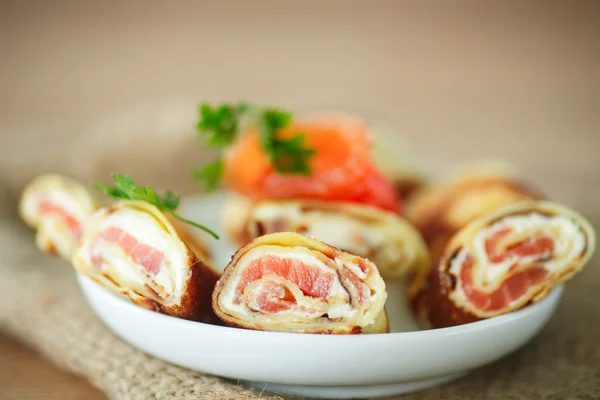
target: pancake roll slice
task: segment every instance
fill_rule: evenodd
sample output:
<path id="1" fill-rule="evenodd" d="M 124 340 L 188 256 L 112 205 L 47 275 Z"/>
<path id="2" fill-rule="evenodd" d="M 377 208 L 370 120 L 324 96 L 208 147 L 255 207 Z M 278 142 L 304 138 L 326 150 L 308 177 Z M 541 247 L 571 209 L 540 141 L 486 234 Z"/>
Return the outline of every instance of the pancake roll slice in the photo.
<path id="1" fill-rule="evenodd" d="M 414 284 L 420 286 L 427 276 L 430 267 L 428 250 L 419 232 L 397 214 L 368 206 L 350 203 L 322 201 L 299 200 L 295 201 L 264 201 L 254 204 L 245 213 L 246 219 L 241 230 L 241 242 L 245 243 L 264 234 L 280 232 L 295 232 L 321 240 L 333 246 L 371 260 L 377 267 L 381 275 L 386 279 L 403 277 L 409 274 L 414 277 Z"/>
<path id="2" fill-rule="evenodd" d="M 240 249 L 226 268 L 215 289 L 212 300 L 214 312 L 228 325 L 256 330 L 307 333 L 334 334 L 378 333 L 388 332 L 387 317 L 384 310 L 384 304 L 387 296 L 385 285 L 375 265 L 368 260 L 335 248 L 323 242 L 291 232 L 265 235 L 257 238 Z"/>
<path id="3" fill-rule="evenodd" d="M 453 235 L 470 222 L 477 218 L 483 217 L 507 205 L 530 200 L 542 200 L 544 196 L 536 189 L 526 182 L 515 172 L 507 166 L 501 166 L 477 165 L 464 170 L 448 181 L 420 191 L 410 198 L 406 205 L 406 216 L 421 233 L 430 250 L 432 260 L 438 260 L 442 250 Z"/>
<path id="4" fill-rule="evenodd" d="M 450 241 L 445 248 L 437 270 L 432 275 L 430 286 L 420 298 L 419 311 L 434 327 L 450 326 L 506 314 L 543 299 L 556 286 L 567 281 L 582 269 L 593 253 L 595 244 L 595 235 L 592 227 L 584 217 L 565 207 L 554 203 L 530 201 L 504 207 L 486 217 L 475 220 L 458 232 Z"/>
<path id="5" fill-rule="evenodd" d="M 135 303 L 148 309 L 181 318 L 206 322 L 214 322 L 218 320 L 212 311 L 210 297 L 218 277 L 212 266 L 204 244 L 181 223 L 170 216 L 163 213 L 155 206 L 143 201 L 122 200 L 115 203 L 111 207 L 98 210 L 90 219 L 80 244 L 73 257 L 73 264 L 76 269 L 114 292 L 126 295 Z"/>
<path id="6" fill-rule="evenodd" d="M 42 251 L 52 254 L 57 254 L 66 259 L 70 260 L 73 252 L 77 245 L 82 234 L 86 220 L 92 215 L 96 208 L 93 198 L 83 185 L 72 179 L 58 174 L 46 174 L 33 179 L 25 188 L 20 199 L 19 212 L 22 218 L 28 225 L 37 230 L 36 237 L 36 244 Z"/>

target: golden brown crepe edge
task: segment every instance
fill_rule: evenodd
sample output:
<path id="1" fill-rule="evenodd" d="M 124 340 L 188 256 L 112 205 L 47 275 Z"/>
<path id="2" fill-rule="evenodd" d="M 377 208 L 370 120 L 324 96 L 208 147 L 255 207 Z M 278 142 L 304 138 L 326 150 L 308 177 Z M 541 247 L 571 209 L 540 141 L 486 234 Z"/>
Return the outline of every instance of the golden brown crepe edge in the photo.
<path id="1" fill-rule="evenodd" d="M 142 201 L 122 200 L 114 203 L 111 207 L 98 210 L 91 218 L 81 243 L 91 240 L 98 233 L 93 225 L 112 213 L 124 208 L 132 208 L 149 214 L 172 236 L 181 242 L 186 252 L 187 263 L 190 273 L 183 289 L 179 304 L 169 305 L 162 305 L 160 299 L 153 299 L 138 293 L 134 290 L 117 285 L 110 277 L 102 274 L 94 274 L 91 266 L 87 266 L 83 259 L 79 255 L 79 248 L 75 253 L 72 260 L 73 266 L 80 272 L 116 292 L 127 296 L 135 303 L 147 309 L 160 311 L 165 314 L 180 318 L 212 323 L 221 323 L 212 310 L 211 301 L 212 291 L 219 276 L 208 256 L 206 248 L 199 239 L 189 232 L 187 227 L 182 224 L 174 223 L 172 218 L 167 216 L 154 206 Z M 191 246 L 187 244 L 185 238 L 191 241 Z"/>
<path id="2" fill-rule="evenodd" d="M 248 252 L 258 246 L 265 245 L 280 245 L 295 241 L 295 243 L 288 243 L 292 246 L 302 246 L 323 253 L 327 258 L 334 259 L 337 257 L 362 259 L 363 258 L 336 248 L 316 239 L 308 237 L 292 232 L 280 232 L 261 236 L 255 239 L 243 246 L 233 255 L 231 260 L 223 272 L 216 285 L 212 294 L 212 307 L 214 312 L 225 324 L 229 326 L 255 330 L 269 330 L 263 328 L 260 324 L 254 323 L 247 323 L 239 318 L 228 314 L 222 310 L 219 304 L 219 297 L 226 282 L 235 271 L 235 267 L 238 261 Z M 374 323 L 361 328 L 360 326 L 350 326 L 343 328 L 325 330 L 311 331 L 305 333 L 326 334 L 347 334 L 370 333 L 385 333 L 389 332 L 389 324 L 387 312 L 384 307 L 376 317 Z M 385 284 L 382 279 L 383 286 L 385 292 Z"/>
<path id="3" fill-rule="evenodd" d="M 508 205 L 497 210 L 491 214 L 474 220 L 454 235 L 445 247 L 440 262 L 433 272 L 428 282 L 428 287 L 412 300 L 413 308 L 418 319 L 429 324 L 431 327 L 438 328 L 473 322 L 492 317 L 479 315 L 472 310 L 468 310 L 460 304 L 456 304 L 448 295 L 452 291 L 451 284 L 452 280 L 448 279 L 445 272 L 459 249 L 463 246 L 463 242 L 481 229 L 485 229 L 494 223 L 507 217 L 535 212 L 546 215 L 566 215 L 578 224 L 586 239 L 586 244 L 582 257 L 574 262 L 576 266 L 570 265 L 559 275 L 544 280 L 544 284 L 539 286 L 538 289 L 517 305 L 504 310 L 500 315 L 515 311 L 533 303 L 541 301 L 557 286 L 569 280 L 584 267 L 591 257 L 595 250 L 595 233 L 593 228 L 585 217 L 573 210 L 560 204 L 548 201 L 535 201 L 531 200 Z"/>

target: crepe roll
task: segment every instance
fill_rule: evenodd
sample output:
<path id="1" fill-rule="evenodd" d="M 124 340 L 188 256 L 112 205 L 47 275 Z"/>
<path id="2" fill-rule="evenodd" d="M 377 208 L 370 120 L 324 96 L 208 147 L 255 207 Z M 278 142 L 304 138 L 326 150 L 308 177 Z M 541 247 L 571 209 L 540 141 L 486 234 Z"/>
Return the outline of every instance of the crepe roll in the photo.
<path id="1" fill-rule="evenodd" d="M 529 200 L 541 200 L 545 197 L 539 191 L 529 184 L 525 183 L 511 168 L 494 164 L 494 166 L 484 165 L 465 169 L 455 177 L 445 184 L 434 186 L 416 193 L 406 205 L 406 216 L 416 227 L 421 233 L 430 250 L 432 260 L 438 260 L 443 247 L 457 231 L 476 218 L 484 216 L 506 205 Z"/>
<path id="2" fill-rule="evenodd" d="M 300 200 L 298 201 L 265 201 L 257 203 L 247 213 L 243 231 L 246 236 L 242 241 L 246 242 L 265 234 L 290 231 L 314 237 L 336 247 L 368 259 L 375 264 L 384 278 L 398 278 L 409 274 L 413 276 L 414 285 L 420 285 L 427 275 L 430 265 L 427 248 L 418 231 L 396 214 L 371 207 L 349 203 Z"/>
<path id="3" fill-rule="evenodd" d="M 80 244 L 73 257 L 73 266 L 82 273 L 115 292 L 128 296 L 133 302 L 146 308 L 176 317 L 206 322 L 218 321 L 211 308 L 211 294 L 218 277 L 211 264 L 205 247 L 198 237 L 190 233 L 185 225 L 165 214 L 151 204 L 141 201 L 118 201 L 111 207 L 98 210 L 90 219 Z"/>
<path id="4" fill-rule="evenodd" d="M 448 243 L 428 288 L 418 300 L 418 313 L 434 327 L 451 326 L 505 314 L 541 300 L 556 286 L 570 279 L 582 269 L 593 253 L 595 244 L 595 234 L 589 222 L 577 213 L 561 205 L 545 202 L 525 202 L 505 207 L 486 217 L 475 220 L 459 231 Z"/>
<path id="5" fill-rule="evenodd" d="M 289 232 L 261 236 L 241 248 L 234 256 L 226 268 L 213 293 L 212 304 L 215 312 L 227 325 L 257 330 L 306 333 L 335 334 L 379 333 L 388 332 L 387 316 L 384 310 L 384 304 L 387 296 L 385 284 L 373 263 L 366 259 L 343 251 L 315 239 Z"/>
<path id="6" fill-rule="evenodd" d="M 22 194 L 19 207 L 19 211 L 22 218 L 28 225 L 37 230 L 36 239 L 37 246 L 46 253 L 57 254 L 66 259 L 70 260 L 73 252 L 81 236 L 85 222 L 92 214 L 96 208 L 93 198 L 83 185 L 67 177 L 56 174 L 49 174 L 37 177 L 26 186 Z"/>

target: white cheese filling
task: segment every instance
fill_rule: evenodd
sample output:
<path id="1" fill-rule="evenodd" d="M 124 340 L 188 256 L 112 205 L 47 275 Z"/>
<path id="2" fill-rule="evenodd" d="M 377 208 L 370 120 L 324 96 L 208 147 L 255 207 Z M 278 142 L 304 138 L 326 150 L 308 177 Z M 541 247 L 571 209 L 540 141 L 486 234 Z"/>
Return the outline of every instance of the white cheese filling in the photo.
<path id="1" fill-rule="evenodd" d="M 300 224 L 306 225 L 307 231 L 303 232 L 306 236 L 311 236 L 323 241 L 335 247 L 346 249 L 351 249 L 358 253 L 366 254 L 373 248 L 385 243 L 386 235 L 381 229 L 374 229 L 369 225 L 343 215 L 314 211 L 302 212 L 298 204 L 279 204 L 273 205 L 258 206 L 254 211 L 253 218 L 258 221 L 269 221 L 284 220 L 294 228 Z"/>
<path id="2" fill-rule="evenodd" d="M 88 216 L 79 203 L 71 194 L 63 189 L 55 188 L 57 189 L 47 189 L 32 193 L 26 200 L 24 209 L 26 214 L 33 216 L 38 220 L 42 217 L 42 212 L 40 209 L 40 204 L 42 201 L 46 201 L 58 207 L 62 208 L 65 212 L 79 221 L 84 221 Z"/>
<path id="3" fill-rule="evenodd" d="M 51 190 L 46 193 L 47 198 L 51 203 L 59 206 L 63 209 L 70 215 L 77 219 L 79 221 L 83 221 L 88 217 L 77 200 L 67 192 L 64 190 L 60 190 Z"/>
<path id="4" fill-rule="evenodd" d="M 157 274 L 152 277 L 153 281 L 164 288 L 169 297 L 179 298 L 186 278 L 187 270 L 187 261 L 185 257 L 185 253 L 181 251 L 181 244 L 175 239 L 150 215 L 142 211 L 127 208 L 123 208 L 109 215 L 100 222 L 97 230 L 98 234 L 112 227 L 120 229 L 135 238 L 137 242 L 148 246 L 162 253 L 164 258 Z M 91 255 L 101 257 L 104 261 L 104 266 L 130 282 L 134 282 L 141 288 L 145 283 L 152 287 L 145 274 L 144 267 L 135 263 L 128 254 L 124 253 L 117 243 L 101 240 L 92 250 L 94 254 L 90 254 L 89 244 L 81 248 L 81 256 L 91 265 Z M 90 242 L 94 244 L 94 238 Z"/>

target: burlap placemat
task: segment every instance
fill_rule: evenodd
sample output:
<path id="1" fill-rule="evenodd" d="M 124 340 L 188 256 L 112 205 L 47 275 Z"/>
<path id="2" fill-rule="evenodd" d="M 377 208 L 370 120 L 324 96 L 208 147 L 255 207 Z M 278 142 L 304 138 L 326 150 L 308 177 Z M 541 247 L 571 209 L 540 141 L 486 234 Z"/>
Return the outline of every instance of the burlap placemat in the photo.
<path id="1" fill-rule="evenodd" d="M 105 328 L 87 305 L 79 291 L 72 270 L 67 263 L 41 255 L 34 247 L 32 234 L 15 221 L 4 219 L 0 221 L 1 251 L 4 256 L 0 270 L 0 329 L 32 347 L 59 367 L 85 377 L 111 399 L 127 400 L 166 399 L 277 399 L 281 397 L 263 392 L 246 389 L 233 382 L 176 367 L 148 356 L 122 341 Z M 396 397 L 407 399 L 600 399 L 600 271 L 596 258 L 593 263 L 568 285 L 562 302 L 548 326 L 529 344 L 514 354 L 496 363 L 481 369 L 454 383 L 417 393 Z"/>

